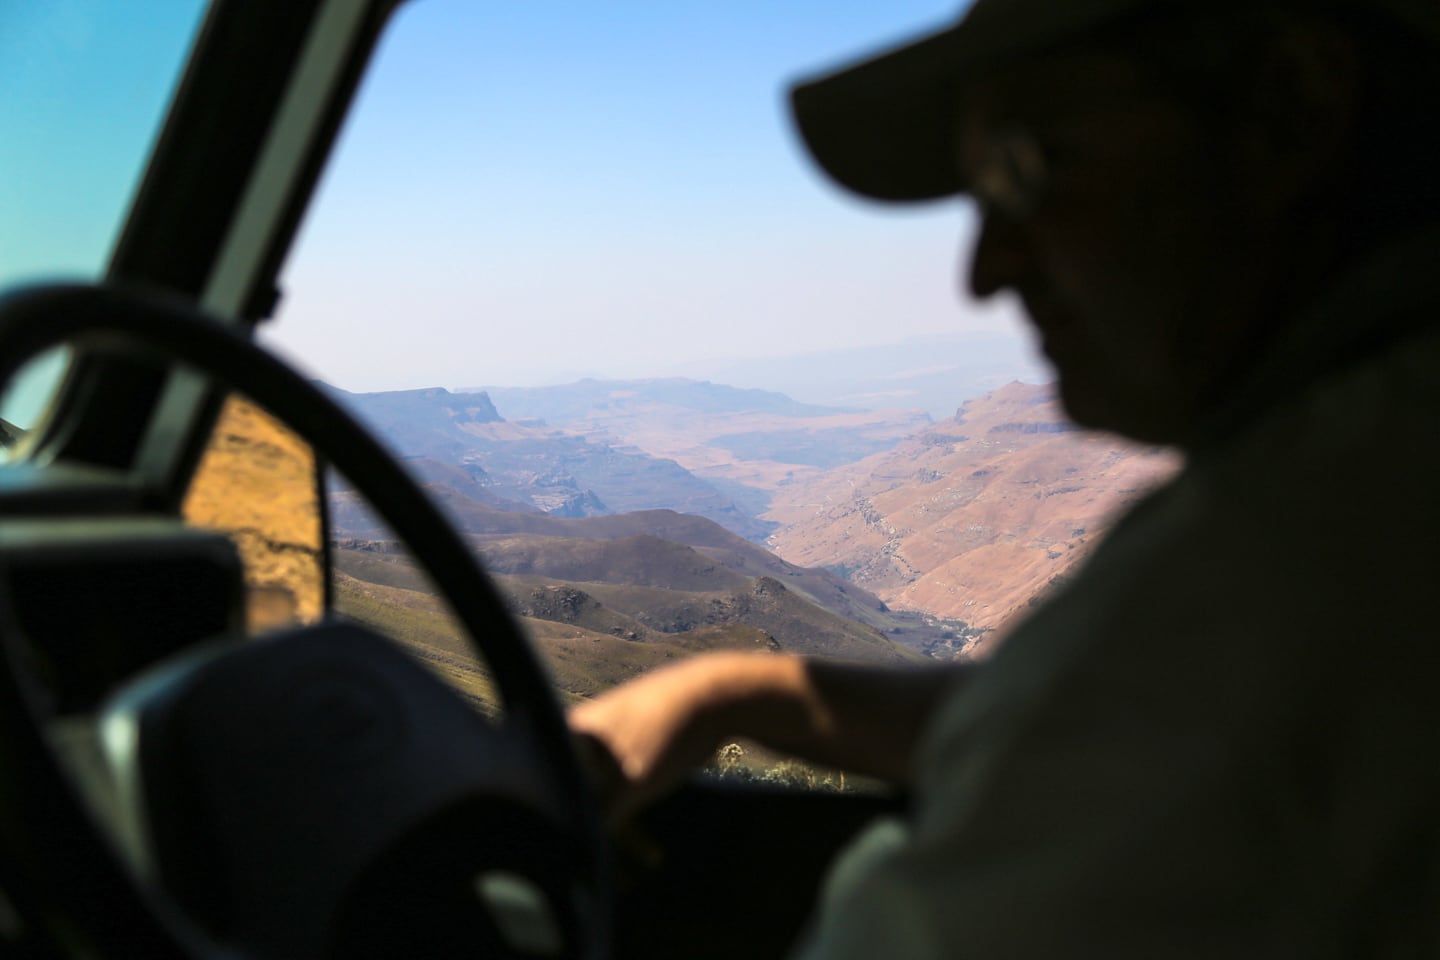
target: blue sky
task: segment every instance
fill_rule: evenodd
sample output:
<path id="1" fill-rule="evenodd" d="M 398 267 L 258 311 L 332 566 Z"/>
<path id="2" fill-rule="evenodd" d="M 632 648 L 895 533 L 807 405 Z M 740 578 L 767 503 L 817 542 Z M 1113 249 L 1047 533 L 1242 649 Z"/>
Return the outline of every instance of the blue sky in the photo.
<path id="1" fill-rule="evenodd" d="M 561 382 L 585 375 L 619 377 L 702 372 L 707 360 L 799 354 L 828 347 L 872 345 L 943 332 L 1018 328 L 1009 310 L 981 310 L 957 297 L 958 272 L 971 220 L 958 203 L 901 212 L 847 199 L 821 180 L 797 148 L 783 109 L 784 88 L 796 77 L 942 22 L 957 12 L 950 0 L 796 0 L 672 0 L 668 3 L 412 0 L 391 25 L 283 278 L 287 299 L 266 338 L 320 376 L 353 390 Z"/>
<path id="2" fill-rule="evenodd" d="M 0 128 L 9 134 L 0 140 L 0 172 L 0 280 L 61 274 L 92 276 L 105 264 L 203 5 L 197 0 L 155 0 L 143 6 L 114 4 L 112 0 L 48 0 L 42 5 L 0 3 Z M 55 117 L 84 118 L 57 124 Z"/>
<path id="3" fill-rule="evenodd" d="M 0 246 L 0 284 L 53 278 L 94 279 L 103 272 L 203 7 L 201 0 L 149 0 L 144 4 L 118 4 L 111 0 L 55 0 L 21 4 L 0 0 L 0 131 Z M 57 355 L 31 368 L 4 399 L 0 415 L 23 425 L 32 424 L 50 395 L 50 386 L 64 369 Z"/>

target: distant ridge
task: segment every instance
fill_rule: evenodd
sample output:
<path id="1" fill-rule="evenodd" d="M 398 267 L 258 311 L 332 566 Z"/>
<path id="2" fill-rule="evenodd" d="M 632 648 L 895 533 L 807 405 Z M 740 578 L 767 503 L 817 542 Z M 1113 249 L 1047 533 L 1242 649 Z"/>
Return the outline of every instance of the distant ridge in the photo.
<path id="1" fill-rule="evenodd" d="M 967 328 L 962 320 L 953 332 L 911 338 L 902 342 L 861 347 L 829 348 L 820 343 L 815 351 L 782 357 L 737 360 L 707 359 L 694 361 L 675 373 L 747 387 L 783 389 L 786 394 L 809 403 L 861 408 L 869 410 L 919 408 L 937 419 L 950 416 L 960 403 L 1014 381 L 1041 383 L 1054 378 L 1032 345 L 1032 338 L 1019 332 Z"/>
<path id="2" fill-rule="evenodd" d="M 383 437 L 398 454 L 430 473 L 426 479 L 453 487 L 449 480 L 438 479 L 436 462 L 469 471 L 473 480 L 488 489 L 486 496 L 465 495 L 504 510 L 503 500 L 530 506 L 540 512 L 573 517 L 666 508 L 707 517 L 748 538 L 761 541 L 774 527 L 736 504 L 733 499 L 671 458 L 656 456 L 600 436 L 590 437 L 503 418 L 487 393 L 454 393 L 441 387 L 370 393 L 352 393 L 331 387 L 329 391 Z"/>
<path id="3" fill-rule="evenodd" d="M 456 422 L 490 423 L 503 420 L 490 398 L 483 392 L 454 393 L 442 387 L 363 393 L 354 393 L 329 385 L 321 385 L 328 391 L 345 399 L 364 398 L 368 414 L 374 419 L 430 417 L 443 413 L 447 419 Z"/>
<path id="4" fill-rule="evenodd" d="M 594 410 L 610 410 L 656 404 L 679 407 L 702 413 L 763 413 L 788 417 L 808 417 L 853 412 L 860 408 L 801 403 L 782 393 L 677 377 L 671 378 L 612 380 L 590 378 L 569 384 L 541 387 L 512 387 L 490 386 L 473 389 L 490 398 L 511 419 L 538 419 L 548 421 L 564 421 L 584 418 Z"/>
<path id="5" fill-rule="evenodd" d="M 545 387 L 485 388 L 504 414 L 533 429 L 565 433 L 677 463 L 730 499 L 740 512 L 758 519 L 769 507 L 771 491 L 797 477 L 855 462 L 886 449 L 933 422 L 928 414 L 916 408 L 877 410 L 799 402 L 783 393 L 680 378 L 587 381 Z M 614 510 L 622 507 L 603 491 L 598 491 Z"/>

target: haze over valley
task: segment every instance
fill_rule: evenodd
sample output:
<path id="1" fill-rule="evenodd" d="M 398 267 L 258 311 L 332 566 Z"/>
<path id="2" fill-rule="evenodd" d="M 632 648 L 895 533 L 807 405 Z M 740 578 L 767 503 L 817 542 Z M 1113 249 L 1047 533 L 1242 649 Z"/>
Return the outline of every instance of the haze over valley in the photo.
<path id="1" fill-rule="evenodd" d="M 1116 509 L 1137 499 L 1175 466 L 1170 456 L 1071 428 L 1045 385 L 1011 383 L 974 399 L 938 422 L 925 410 L 844 408 L 799 402 L 781 393 L 675 377 L 463 392 L 440 389 L 338 395 L 392 444 L 475 543 L 490 570 L 502 576 L 543 576 L 649 629 L 643 604 L 602 599 L 594 584 L 707 593 L 713 610 L 737 610 L 759 575 L 840 616 L 852 618 L 915 650 L 938 656 L 981 655 L 1042 592 L 1064 582 L 1070 568 L 1089 553 Z M 332 525 L 338 535 L 361 543 L 385 537 L 352 494 L 341 488 L 332 495 Z M 789 649 L 810 649 L 803 635 L 772 636 Z M 670 617 L 675 628 L 719 621 L 695 616 Z"/>

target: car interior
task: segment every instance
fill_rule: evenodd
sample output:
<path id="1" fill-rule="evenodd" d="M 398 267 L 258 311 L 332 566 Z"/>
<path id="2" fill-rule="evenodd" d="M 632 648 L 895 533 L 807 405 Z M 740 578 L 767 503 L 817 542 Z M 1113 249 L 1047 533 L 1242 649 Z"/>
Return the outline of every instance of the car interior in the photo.
<path id="1" fill-rule="evenodd" d="M 156 72 L 153 121 L 129 157 L 88 155 L 76 167 L 112 181 L 104 228 L 81 264 L 62 259 L 64 282 L 8 282 L 0 297 L 0 377 L 11 389 L 0 412 L 5 453 L 0 469 L 0 945 L 22 957 L 781 957 L 803 928 L 828 860 L 868 820 L 903 806 L 903 796 L 820 793 L 698 780 L 660 804 L 624 836 L 610 833 L 543 667 L 462 538 L 394 457 L 325 392 L 254 342 L 254 330 L 277 306 L 277 276 L 396 0 L 198 0 L 156 7 L 146 45 L 116 37 Z M 327 577 L 317 578 L 319 616 L 256 636 L 236 537 L 188 520 L 185 505 L 228 397 L 243 396 L 282 423 L 313 450 L 308 479 L 321 515 L 313 545 L 316 562 L 328 565 L 322 491 L 330 470 L 344 476 L 409 549 L 454 613 L 499 692 L 500 716 L 485 715 L 376 631 L 332 614 Z M 54 205 L 76 190 L 53 151 L 83 146 L 37 138 L 33 153 L 58 184 Z M 36 247 L 84 240 L 62 215 L 34 227 Z M 71 89 L 51 76 L 52 110 Z M 91 71 L 126 69 L 120 59 Z"/>

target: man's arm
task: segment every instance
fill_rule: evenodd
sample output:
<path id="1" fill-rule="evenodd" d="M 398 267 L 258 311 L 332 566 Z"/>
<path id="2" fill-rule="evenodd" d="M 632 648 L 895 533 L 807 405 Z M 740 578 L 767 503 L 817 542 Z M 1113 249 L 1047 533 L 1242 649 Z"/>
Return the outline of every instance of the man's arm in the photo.
<path id="1" fill-rule="evenodd" d="M 611 813 L 623 818 L 705 762 L 727 739 L 743 737 L 796 757 L 901 784 L 909 782 L 912 750 L 938 702 L 972 667 L 958 665 L 894 668 L 823 661 L 784 654 L 714 653 L 658 670 L 571 709 L 571 729 L 603 747 L 615 761 L 619 783 L 612 785 Z"/>

